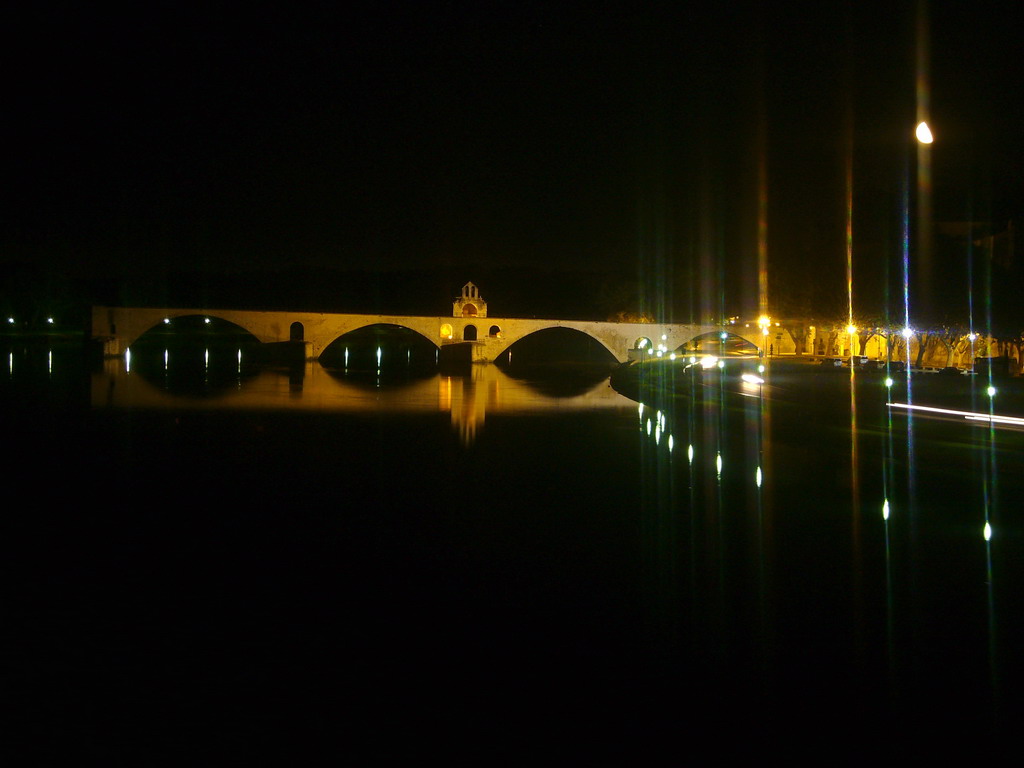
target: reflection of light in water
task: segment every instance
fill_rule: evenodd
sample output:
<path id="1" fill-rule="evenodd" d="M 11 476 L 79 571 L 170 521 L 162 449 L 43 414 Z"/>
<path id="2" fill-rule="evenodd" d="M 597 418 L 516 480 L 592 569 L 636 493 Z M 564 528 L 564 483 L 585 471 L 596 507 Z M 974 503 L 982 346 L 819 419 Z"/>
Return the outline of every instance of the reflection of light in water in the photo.
<path id="1" fill-rule="evenodd" d="M 890 514 L 890 507 L 888 499 L 885 499 L 883 503 L 882 510 L 882 515 L 884 520 L 888 521 Z"/>
<path id="2" fill-rule="evenodd" d="M 378 347 L 376 351 L 376 356 L 378 371 L 378 373 L 381 365 L 382 353 L 382 348 Z"/>
<path id="3" fill-rule="evenodd" d="M 204 352 L 204 365 L 207 370 L 208 370 L 209 364 L 209 351 L 207 348 Z"/>
<path id="4" fill-rule="evenodd" d="M 757 487 L 760 488 L 762 485 L 762 470 L 760 466 L 757 466 L 755 474 L 755 479 Z"/>
<path id="5" fill-rule="evenodd" d="M 52 369 L 52 350 L 48 350 L 48 373 L 52 375 L 53 370 Z"/>
<path id="6" fill-rule="evenodd" d="M 889 407 L 912 411 L 921 411 L 946 415 L 963 416 L 965 420 L 989 422 L 993 424 L 1024 425 L 1024 418 L 1020 417 L 989 414 L 977 412 L 948 409 L 930 406 L 916 405 L 905 403 L 888 403 Z"/>
<path id="7" fill-rule="evenodd" d="M 126 349 L 125 356 L 125 364 L 126 372 L 130 372 L 131 368 L 131 353 L 130 349 Z"/>
<path id="8" fill-rule="evenodd" d="M 237 354 L 238 372 L 241 373 L 242 356 L 242 352 L 241 349 L 238 349 Z"/>
<path id="9" fill-rule="evenodd" d="M 688 461 L 691 465 L 694 458 L 694 445 L 690 444 L 687 451 Z"/>
<path id="10" fill-rule="evenodd" d="M 9 372 L 13 374 L 13 358 L 14 360 L 13 352 L 12 352 L 10 353 L 9 354 Z"/>
<path id="11" fill-rule="evenodd" d="M 673 450 L 674 444 L 674 440 L 672 435 L 670 434 L 668 437 L 667 442 L 668 448 L 671 453 Z"/>
<path id="12" fill-rule="evenodd" d="M 721 475 L 723 464 L 721 453 L 719 452 L 716 456 L 716 471 L 719 478 Z"/>
<path id="13" fill-rule="evenodd" d="M 169 350 L 165 349 L 164 354 L 164 365 L 165 371 L 167 370 L 169 359 Z"/>
<path id="14" fill-rule="evenodd" d="M 349 351 L 348 347 L 344 347 L 344 366 L 346 370 L 348 368 L 349 358 Z"/>
<path id="15" fill-rule="evenodd" d="M 993 531 L 990 523 L 987 520 L 983 529 L 983 535 L 986 542 L 991 541 Z"/>
<path id="16" fill-rule="evenodd" d="M 649 418 L 646 422 L 646 432 L 649 436 L 650 435 L 652 430 L 652 423 L 650 419 Z"/>
<path id="17" fill-rule="evenodd" d="M 655 428 L 654 435 L 655 443 L 658 444 L 660 443 L 661 428 L 660 425 Z"/>

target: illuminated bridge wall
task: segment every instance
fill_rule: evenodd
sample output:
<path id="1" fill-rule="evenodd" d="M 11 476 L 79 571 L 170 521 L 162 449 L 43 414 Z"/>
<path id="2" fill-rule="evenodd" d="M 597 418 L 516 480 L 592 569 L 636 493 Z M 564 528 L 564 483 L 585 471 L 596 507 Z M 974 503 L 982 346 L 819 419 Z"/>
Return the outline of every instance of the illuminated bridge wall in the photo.
<path id="1" fill-rule="evenodd" d="M 227 321 L 247 331 L 263 343 L 284 342 L 299 338 L 307 345 L 306 358 L 316 360 L 335 339 L 358 329 L 379 324 L 400 326 L 419 333 L 439 348 L 445 344 L 469 342 L 473 348 L 473 361 L 493 362 L 517 341 L 535 332 L 553 328 L 565 328 L 578 331 L 596 340 L 619 362 L 626 362 L 642 340 L 644 349 L 672 351 L 700 336 L 713 335 L 722 330 L 717 326 L 675 324 L 592 322 L 585 321 L 488 317 L 480 318 L 316 313 L 211 309 L 105 307 L 96 305 L 92 311 L 92 338 L 102 342 L 105 357 L 121 356 L 143 334 L 169 320 L 182 317 L 202 316 Z M 763 338 L 755 328 L 731 334 L 760 347 Z"/>

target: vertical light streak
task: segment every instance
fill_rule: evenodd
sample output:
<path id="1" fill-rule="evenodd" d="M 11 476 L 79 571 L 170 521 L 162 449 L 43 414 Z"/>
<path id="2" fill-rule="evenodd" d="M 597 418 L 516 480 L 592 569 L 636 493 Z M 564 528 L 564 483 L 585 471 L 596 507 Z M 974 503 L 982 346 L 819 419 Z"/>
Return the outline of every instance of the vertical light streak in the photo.
<path id="1" fill-rule="evenodd" d="M 846 216 L 845 237 L 846 272 L 848 307 L 848 328 L 853 326 L 853 202 L 852 133 L 852 119 L 847 108 L 847 124 L 846 129 L 847 141 L 845 161 L 845 212 Z M 853 341 L 851 337 L 850 344 L 851 357 L 854 352 Z"/>
<path id="2" fill-rule="evenodd" d="M 760 140 L 758 163 L 758 203 L 757 236 L 758 268 L 758 317 L 764 317 L 768 315 L 768 225 L 767 211 L 768 207 L 767 198 L 767 165 L 763 134 Z"/>
<path id="3" fill-rule="evenodd" d="M 931 170 L 929 145 L 921 141 L 917 141 L 917 239 L 916 250 L 919 274 L 922 278 L 919 283 L 923 290 L 928 290 L 931 274 Z M 916 124 L 930 123 L 929 34 L 926 0 L 919 0 L 917 21 L 915 90 L 916 94 Z"/>
<path id="4" fill-rule="evenodd" d="M 890 682 L 891 686 L 896 684 L 896 666 L 894 624 L 894 603 L 893 594 L 890 531 L 891 506 L 889 500 L 891 490 L 894 485 L 893 474 L 895 463 L 892 423 L 892 410 L 887 407 L 885 450 L 882 466 L 883 500 L 882 510 L 884 531 L 886 602 L 886 643 Z"/>

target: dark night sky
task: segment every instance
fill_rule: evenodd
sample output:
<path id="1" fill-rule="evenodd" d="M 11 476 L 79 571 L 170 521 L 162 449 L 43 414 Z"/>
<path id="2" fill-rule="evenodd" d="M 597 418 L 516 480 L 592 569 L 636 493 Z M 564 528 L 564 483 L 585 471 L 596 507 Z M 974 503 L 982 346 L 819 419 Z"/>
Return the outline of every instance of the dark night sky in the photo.
<path id="1" fill-rule="evenodd" d="M 70 272 L 114 273 L 174 268 L 240 271 L 278 266 L 366 268 L 470 265 L 691 271 L 713 264 L 727 272 L 755 263 L 758 158 L 766 160 L 770 257 L 779 266 L 820 260 L 826 272 L 842 262 L 844 130 L 852 126 L 857 194 L 897 187 L 914 116 L 914 6 L 910 3 L 562 3 L 418 2 L 243 4 L 172 2 L 99 5 L 42 1 L 5 18 L 5 194 L 0 262 L 26 261 Z M 980 213 L 1005 218 L 1020 212 L 1022 122 L 1018 58 L 1022 11 L 985 3 L 938 3 L 931 10 L 931 92 L 936 186 L 950 192 L 949 217 L 963 218 L 967 197 Z"/>

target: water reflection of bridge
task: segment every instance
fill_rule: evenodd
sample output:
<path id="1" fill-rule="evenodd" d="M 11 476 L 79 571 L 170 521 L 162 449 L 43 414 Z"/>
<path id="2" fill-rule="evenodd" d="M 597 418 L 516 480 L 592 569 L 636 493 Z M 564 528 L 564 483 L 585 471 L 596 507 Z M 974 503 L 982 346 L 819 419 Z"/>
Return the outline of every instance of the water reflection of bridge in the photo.
<path id="1" fill-rule="evenodd" d="M 453 427 L 465 444 L 472 442 L 488 415 L 580 410 L 629 409 L 636 405 L 615 391 L 606 380 L 584 387 L 574 394 L 553 397 L 524 381 L 509 376 L 498 366 L 474 366 L 464 375 L 437 375 L 427 378 L 380 385 L 372 378 L 348 378 L 333 374 L 314 362 L 307 362 L 303 371 L 264 370 L 234 387 L 200 398 L 169 393 L 128 367 L 123 359 L 107 359 L 102 370 L 93 374 L 91 385 L 91 401 L 94 408 L 206 411 L 225 410 L 306 410 L 319 412 L 374 413 L 448 413 Z"/>

